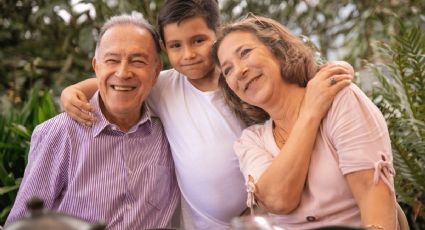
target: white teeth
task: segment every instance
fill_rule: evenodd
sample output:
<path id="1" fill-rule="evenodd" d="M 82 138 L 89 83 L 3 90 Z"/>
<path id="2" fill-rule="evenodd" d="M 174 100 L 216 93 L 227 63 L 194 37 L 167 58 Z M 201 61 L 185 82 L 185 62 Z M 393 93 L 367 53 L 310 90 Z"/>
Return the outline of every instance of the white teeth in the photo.
<path id="1" fill-rule="evenodd" d="M 115 85 L 116 86 L 112 86 L 114 90 L 121 91 L 129 91 L 134 89 L 134 87 L 117 86 Z"/>

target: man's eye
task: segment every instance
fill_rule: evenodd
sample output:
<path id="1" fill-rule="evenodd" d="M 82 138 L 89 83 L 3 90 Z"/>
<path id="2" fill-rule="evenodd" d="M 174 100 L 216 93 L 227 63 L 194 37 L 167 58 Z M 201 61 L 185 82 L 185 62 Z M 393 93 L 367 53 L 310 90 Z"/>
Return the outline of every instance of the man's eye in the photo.
<path id="1" fill-rule="evenodd" d="M 248 49 L 243 49 L 240 54 L 241 56 L 242 57 L 246 56 L 248 54 L 253 50 L 251 49 L 250 49 L 246 48 Z"/>
<path id="2" fill-rule="evenodd" d="M 146 62 L 142 60 L 132 60 L 132 63 L 139 64 L 146 64 Z"/>
<path id="3" fill-rule="evenodd" d="M 113 59 L 108 59 L 104 62 L 111 64 L 114 64 L 119 63 L 119 60 Z"/>

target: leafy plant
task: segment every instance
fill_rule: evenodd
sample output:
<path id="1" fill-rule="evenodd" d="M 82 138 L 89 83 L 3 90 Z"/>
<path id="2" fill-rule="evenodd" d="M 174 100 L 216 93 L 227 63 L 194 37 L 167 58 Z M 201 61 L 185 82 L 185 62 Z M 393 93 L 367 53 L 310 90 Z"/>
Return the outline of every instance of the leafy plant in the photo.
<path id="1" fill-rule="evenodd" d="M 397 32 L 398 26 L 397 17 L 403 18 L 404 23 L 421 25 L 424 30 L 425 13 L 425 1 L 421 0 L 381 0 L 377 1 L 357 0 L 300 1 L 292 0 L 285 1 L 277 0 L 267 0 L 263 1 L 253 0 L 238 1 L 234 0 L 222 0 L 220 3 L 222 12 L 221 16 L 224 21 L 228 21 L 242 16 L 250 12 L 260 15 L 267 16 L 277 20 L 297 34 L 305 34 L 312 38 L 319 48 L 323 56 L 328 59 L 336 59 L 335 53 L 342 57 L 356 67 L 360 67 L 362 59 L 371 60 L 375 53 L 371 46 L 375 41 L 384 39 L 389 40 L 392 33 Z"/>
<path id="2" fill-rule="evenodd" d="M 54 95 L 58 95 L 64 87 L 94 75 L 92 70 L 91 59 L 94 53 L 95 43 L 95 38 L 106 19 L 122 13 L 130 13 L 136 10 L 142 13 L 151 23 L 155 22 L 157 13 L 164 0 L 148 0 L 138 1 L 134 0 L 104 1 L 82 0 L 77 1 L 61 0 L 52 0 L 48 1 L 42 0 L 0 0 L 0 96 L 6 95 L 13 100 L 14 104 L 22 103 L 27 88 L 31 87 L 36 81 L 42 81 L 43 85 L 53 90 Z"/>
<path id="3" fill-rule="evenodd" d="M 24 171 L 27 161 L 27 156 L 29 149 L 31 134 L 36 125 L 56 115 L 56 111 L 51 94 L 47 91 L 43 91 L 40 84 L 36 84 L 28 93 L 29 95 L 23 107 L 19 108 L 14 107 L 12 102 L 8 101 L 5 97 L 1 98 L 1 108 L 2 114 L 0 114 L 0 207 L 2 207 L 0 211 L 0 224 L 4 222 L 14 202 Z"/>
<path id="4" fill-rule="evenodd" d="M 425 32 L 419 28 L 405 27 L 402 23 L 399 35 L 395 36 L 393 42 L 389 44 L 385 43 L 381 43 L 378 47 L 382 57 L 388 64 L 378 65 L 370 65 L 371 69 L 378 80 L 378 85 L 372 90 L 372 97 L 374 101 L 381 110 L 385 117 L 387 122 L 392 143 L 393 152 L 396 171 L 395 184 L 398 196 L 398 200 L 408 205 L 406 212 L 410 214 L 410 224 L 413 229 L 425 229 L 425 112 Z"/>

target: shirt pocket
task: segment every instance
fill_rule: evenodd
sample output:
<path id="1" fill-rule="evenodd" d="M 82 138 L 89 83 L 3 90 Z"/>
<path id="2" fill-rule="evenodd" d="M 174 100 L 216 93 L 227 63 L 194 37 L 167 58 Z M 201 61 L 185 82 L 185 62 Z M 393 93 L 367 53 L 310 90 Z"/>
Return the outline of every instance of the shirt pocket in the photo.
<path id="1" fill-rule="evenodd" d="M 158 210 L 162 210 L 166 205 L 171 203 L 172 195 L 174 195 L 172 190 L 171 179 L 174 175 L 173 174 L 173 170 L 169 167 L 157 165 L 152 165 L 147 167 L 148 178 L 150 178 L 152 187 L 150 192 L 147 195 L 147 203 L 151 206 Z"/>

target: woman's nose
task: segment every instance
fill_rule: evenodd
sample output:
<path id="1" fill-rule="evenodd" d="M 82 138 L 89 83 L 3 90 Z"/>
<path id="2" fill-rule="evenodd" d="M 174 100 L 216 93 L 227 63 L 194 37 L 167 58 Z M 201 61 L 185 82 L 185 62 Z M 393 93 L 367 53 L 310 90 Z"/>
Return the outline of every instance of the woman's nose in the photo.
<path id="1" fill-rule="evenodd" d="M 246 77 L 248 70 L 248 68 L 244 65 L 241 63 L 236 66 L 235 67 L 235 74 L 237 78 L 237 80 L 242 80 Z"/>

